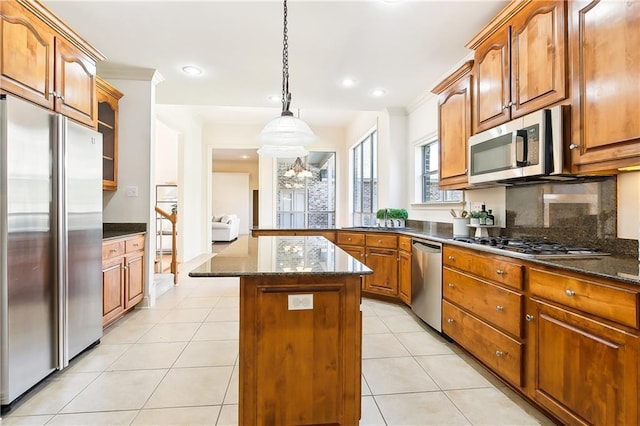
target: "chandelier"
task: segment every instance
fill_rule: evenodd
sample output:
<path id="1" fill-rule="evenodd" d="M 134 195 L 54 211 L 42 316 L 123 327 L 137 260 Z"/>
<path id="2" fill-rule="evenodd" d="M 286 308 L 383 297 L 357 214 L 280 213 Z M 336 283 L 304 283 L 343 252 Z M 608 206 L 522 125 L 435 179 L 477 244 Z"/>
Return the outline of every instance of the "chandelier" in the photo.
<path id="1" fill-rule="evenodd" d="M 284 174 L 284 177 L 296 177 L 300 179 L 312 177 L 313 176 L 312 172 L 307 169 L 305 169 L 300 158 L 301 157 L 297 157 L 294 163 L 290 167 Z"/>
<path id="2" fill-rule="evenodd" d="M 287 0 L 284 0 L 284 14 L 282 87 L 282 111 L 280 116 L 273 119 L 265 125 L 258 138 L 261 144 L 258 154 L 266 156 L 287 158 L 302 157 L 308 154 L 304 146 L 316 141 L 316 137 L 308 125 L 302 120 L 294 116 L 290 110 L 291 98 L 289 87 L 288 44 L 287 15 L 288 15 Z"/>

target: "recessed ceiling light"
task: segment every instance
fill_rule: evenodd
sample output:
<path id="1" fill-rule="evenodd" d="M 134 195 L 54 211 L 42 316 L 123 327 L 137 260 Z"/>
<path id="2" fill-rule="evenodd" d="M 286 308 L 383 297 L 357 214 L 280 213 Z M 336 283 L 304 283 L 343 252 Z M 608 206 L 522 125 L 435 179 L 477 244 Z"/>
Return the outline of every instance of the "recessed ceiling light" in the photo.
<path id="1" fill-rule="evenodd" d="M 374 97 L 381 97 L 385 95 L 386 94 L 386 90 L 380 88 L 376 88 L 370 92 L 370 95 Z"/>
<path id="2" fill-rule="evenodd" d="M 247 155 L 243 155 L 242 154 L 241 159 L 247 159 L 250 157 Z"/>
<path id="3" fill-rule="evenodd" d="M 342 86 L 347 88 L 355 86 L 357 82 L 358 81 L 352 78 L 346 78 L 342 80 Z"/>
<path id="4" fill-rule="evenodd" d="M 185 74 L 193 76 L 201 75 L 203 71 L 199 68 L 195 66 L 191 65 L 183 66 L 182 70 Z"/>
<path id="5" fill-rule="evenodd" d="M 281 102 L 282 98 L 282 96 L 280 95 L 270 95 L 268 98 L 271 102 L 276 103 Z"/>

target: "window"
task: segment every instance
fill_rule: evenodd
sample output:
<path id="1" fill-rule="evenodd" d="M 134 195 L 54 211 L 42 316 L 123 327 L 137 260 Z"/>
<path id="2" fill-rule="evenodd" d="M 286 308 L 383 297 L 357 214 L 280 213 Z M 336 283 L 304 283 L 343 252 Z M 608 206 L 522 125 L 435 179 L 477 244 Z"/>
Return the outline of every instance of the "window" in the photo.
<path id="1" fill-rule="evenodd" d="M 374 225 L 376 222 L 377 198 L 377 132 L 374 130 L 358 144 L 352 148 L 353 192 L 352 208 L 353 212 L 353 226 L 363 226 Z"/>
<path id="2" fill-rule="evenodd" d="M 462 191 L 456 190 L 440 190 L 438 186 L 439 150 L 439 144 L 437 140 L 434 140 L 421 147 L 422 181 L 422 203 L 445 202 L 458 202 L 462 201 Z"/>
<path id="3" fill-rule="evenodd" d="M 304 158 L 304 168 L 312 173 L 310 177 L 298 176 L 289 176 L 284 173 L 291 169 L 295 159 L 289 159 L 279 158 L 277 162 L 278 172 L 277 208 L 276 223 L 277 228 L 287 229 L 296 228 L 330 228 L 335 226 L 335 189 L 336 165 L 334 152 L 310 152 L 308 156 Z"/>

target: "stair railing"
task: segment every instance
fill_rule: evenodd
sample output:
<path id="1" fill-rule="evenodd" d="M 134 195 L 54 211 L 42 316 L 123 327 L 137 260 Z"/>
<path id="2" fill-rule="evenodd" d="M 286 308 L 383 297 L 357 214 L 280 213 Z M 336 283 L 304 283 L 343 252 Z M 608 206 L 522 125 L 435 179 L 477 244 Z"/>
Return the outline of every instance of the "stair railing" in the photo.
<path id="1" fill-rule="evenodd" d="M 177 268 L 177 234 L 176 230 L 177 218 L 177 211 L 172 211 L 171 215 L 159 207 L 155 206 L 155 211 L 160 215 L 166 219 L 169 220 L 172 225 L 171 238 L 172 243 L 170 271 L 174 276 L 174 285 L 177 284 L 177 277 L 178 273 Z M 161 221 L 160 230 L 160 255 L 162 259 L 162 223 Z M 162 266 L 161 267 L 161 271 L 162 273 Z"/>

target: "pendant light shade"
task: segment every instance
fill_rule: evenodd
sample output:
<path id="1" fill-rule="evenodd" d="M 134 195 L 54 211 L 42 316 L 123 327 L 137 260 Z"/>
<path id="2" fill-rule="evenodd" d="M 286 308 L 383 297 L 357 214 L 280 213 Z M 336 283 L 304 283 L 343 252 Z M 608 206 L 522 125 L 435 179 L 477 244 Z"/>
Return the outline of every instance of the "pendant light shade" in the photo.
<path id="1" fill-rule="evenodd" d="M 273 119 L 267 123 L 258 137 L 261 147 L 258 151 L 258 155 L 265 156 L 291 158 L 302 157 L 308 154 L 304 146 L 314 142 L 316 138 L 309 126 L 299 118 L 293 116 L 290 110 L 291 98 L 289 87 L 288 44 L 287 16 L 288 12 L 287 7 L 287 0 L 283 0 L 284 12 L 283 48 L 282 91 L 282 111 L 280 116 Z"/>
<path id="2" fill-rule="evenodd" d="M 307 123 L 302 120 L 291 115 L 283 115 L 273 119 L 266 124 L 259 136 L 259 141 L 265 145 L 305 146 L 313 142 L 317 139 Z"/>

